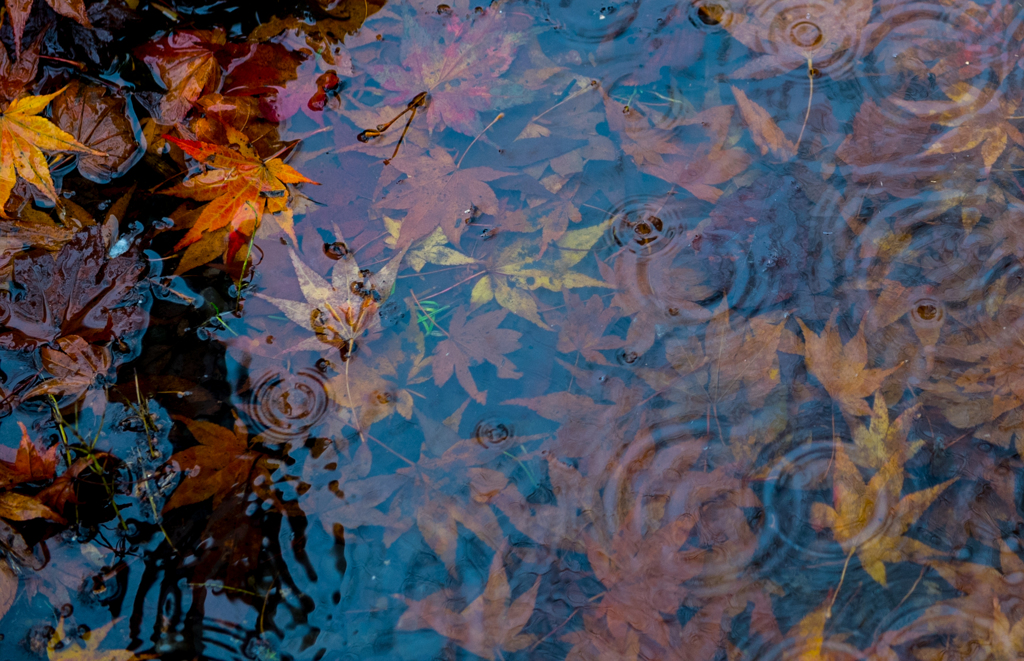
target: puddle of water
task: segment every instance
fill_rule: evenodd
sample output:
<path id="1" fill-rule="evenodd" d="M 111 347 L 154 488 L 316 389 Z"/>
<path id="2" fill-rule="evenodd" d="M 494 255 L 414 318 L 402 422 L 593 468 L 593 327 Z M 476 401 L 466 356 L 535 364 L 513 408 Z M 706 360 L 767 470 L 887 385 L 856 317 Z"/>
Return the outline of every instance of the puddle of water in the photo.
<path id="1" fill-rule="evenodd" d="M 59 207 L 17 187 L 0 235 L 0 644 L 3 659 L 66 658 L 83 645 L 169 659 L 972 659 L 1020 657 L 1022 379 L 1021 106 L 1024 13 L 1011 2 L 553 0 L 488 4 L 147 5 L 138 11 L 90 4 L 95 30 L 116 31 L 118 51 L 71 18 L 32 13 L 21 48 L 58 21 L 42 42 L 45 73 L 0 84 L 4 98 L 98 78 L 132 99 L 125 124 L 144 151 L 126 155 L 124 177 L 53 160 Z M 283 182 L 278 156 L 318 185 L 268 186 L 248 203 L 268 207 L 258 233 L 243 219 L 200 259 L 176 243 L 209 195 L 181 204 L 189 186 L 169 188 L 195 162 L 161 136 L 235 144 L 216 158 L 241 159 L 251 148 Z M 167 89 L 168 61 L 189 68 L 202 90 Z M 186 182 L 227 175 L 217 162 L 193 169 Z M 0 38 L 13 54 L 14 26 L 5 23 Z"/>

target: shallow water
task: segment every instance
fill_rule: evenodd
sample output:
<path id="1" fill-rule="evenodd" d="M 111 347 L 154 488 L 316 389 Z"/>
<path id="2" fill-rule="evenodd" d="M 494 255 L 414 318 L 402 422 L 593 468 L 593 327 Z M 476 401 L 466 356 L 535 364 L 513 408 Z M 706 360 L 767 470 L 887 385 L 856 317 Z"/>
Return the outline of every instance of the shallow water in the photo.
<path id="1" fill-rule="evenodd" d="M 44 65 L 25 93 L 43 94 L 77 78 L 127 95 L 137 152 L 101 176 L 51 158 L 62 201 L 58 207 L 17 187 L 0 230 L 0 252 L 13 258 L 0 299 L 0 456 L 13 471 L 23 428 L 39 453 L 55 447 L 56 475 L 0 482 L 3 492 L 38 498 L 63 517 L 30 517 L 0 499 L 0 598 L 3 659 L 67 658 L 81 645 L 170 659 L 1004 659 L 1022 656 L 1021 480 L 1024 407 L 1021 138 L 1023 7 L 1016 3 L 778 0 L 495 3 L 485 7 L 459 0 L 451 5 L 339 3 L 92 6 L 93 32 L 39 5 L 22 44 L 43 33 Z M 181 268 L 183 230 L 209 198 L 185 202 L 180 188 L 225 168 L 199 165 L 166 135 L 282 158 L 309 182 L 253 195 L 269 209 L 254 237 L 250 220 L 194 268 Z M 173 104 L 165 64 L 192 47 L 214 72 L 190 102 Z M 58 372 L 78 336 L 93 367 Z M 21 225 L 54 222 L 67 236 L 37 236 Z M 73 223 L 66 199 L 101 222 Z M 9 23 L 0 37 L 14 51 Z"/>

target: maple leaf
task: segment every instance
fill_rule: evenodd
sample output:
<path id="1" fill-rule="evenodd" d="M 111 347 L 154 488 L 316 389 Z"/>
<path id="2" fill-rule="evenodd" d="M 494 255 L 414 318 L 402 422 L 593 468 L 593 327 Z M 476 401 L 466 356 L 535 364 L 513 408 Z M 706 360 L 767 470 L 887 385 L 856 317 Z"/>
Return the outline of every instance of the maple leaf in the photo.
<path id="1" fill-rule="evenodd" d="M 703 343 L 692 334 L 685 339 L 669 338 L 666 342 L 666 358 L 672 370 L 646 371 L 640 373 L 652 386 L 661 391 L 667 391 L 666 397 L 681 404 L 689 415 L 707 415 L 716 419 L 720 416 L 719 407 L 741 395 L 754 408 L 762 406 L 766 397 L 779 382 L 779 368 L 777 352 L 785 323 L 755 316 L 737 330 L 732 329 L 728 301 L 723 301 L 705 329 Z"/>
<path id="2" fill-rule="evenodd" d="M 83 176 L 98 183 L 106 183 L 128 171 L 145 153 L 145 143 L 132 106 L 124 95 L 111 92 L 105 87 L 84 85 L 74 80 L 66 89 L 66 93 L 55 99 L 51 107 L 53 122 L 81 143 L 99 152 L 78 157 L 77 168 Z"/>
<path id="3" fill-rule="evenodd" d="M 862 324 L 858 329 L 858 333 L 844 345 L 835 324 L 835 313 L 820 335 L 811 332 L 802 320 L 797 319 L 805 339 L 805 359 L 809 372 L 814 375 L 845 414 L 869 417 L 871 411 L 864 399 L 878 390 L 884 380 L 896 369 L 867 368 L 867 347 Z"/>
<path id="4" fill-rule="evenodd" d="M 608 628 L 616 637 L 623 638 L 631 627 L 652 637 L 665 647 L 671 647 L 664 613 L 673 613 L 678 610 L 686 591 L 684 583 L 698 574 L 705 551 L 698 549 L 680 550 L 697 521 L 695 516 L 682 516 L 646 535 L 642 534 L 641 518 L 631 512 L 612 539 L 609 548 L 593 541 L 587 544 L 587 555 L 596 576 L 607 589 L 597 608 L 597 614 L 605 618 Z"/>
<path id="5" fill-rule="evenodd" d="M 226 34 L 221 28 L 213 31 L 188 30 L 172 32 L 157 40 L 149 42 L 136 50 L 136 54 L 143 60 L 167 91 L 160 100 L 159 123 L 166 125 L 176 124 L 184 118 L 199 97 L 218 83 L 221 69 L 216 56 L 226 43 Z"/>
<path id="6" fill-rule="evenodd" d="M 291 321 L 312 332 L 317 336 L 295 346 L 291 350 L 317 350 L 317 341 L 340 348 L 349 344 L 365 332 L 380 329 L 379 305 L 390 296 L 404 251 L 397 253 L 382 269 L 372 276 L 364 276 L 352 255 L 346 255 L 336 262 L 330 283 L 304 263 L 294 250 L 290 250 L 291 258 L 305 302 L 296 301 L 268 296 L 261 293 L 256 294 L 280 309 Z"/>
<path id="7" fill-rule="evenodd" d="M 563 295 L 566 307 L 566 313 L 550 313 L 546 315 L 549 323 L 559 329 L 559 336 L 557 350 L 564 353 L 579 351 L 581 356 L 588 361 L 603 365 L 609 364 L 607 359 L 599 352 L 621 348 L 624 342 L 621 337 L 604 334 L 608 325 L 621 316 L 616 308 L 605 308 L 600 296 L 594 294 L 585 304 L 574 292 L 566 290 Z"/>
<path id="8" fill-rule="evenodd" d="M 40 191 L 50 202 L 57 203 L 57 195 L 47 162 L 41 150 L 76 152 L 102 156 L 103 154 L 80 143 L 71 135 L 39 115 L 56 98 L 63 94 L 66 87 L 51 94 L 38 96 L 24 96 L 14 100 L 0 113 L 0 217 L 6 217 L 3 209 L 19 176 Z"/>
<path id="9" fill-rule="evenodd" d="M 73 335 L 59 338 L 56 342 L 59 350 L 43 347 L 40 352 L 44 368 L 51 374 L 52 378 L 45 381 L 28 392 L 24 397 L 29 398 L 43 394 L 56 394 L 73 397 L 76 401 L 89 389 L 98 378 L 105 377 L 112 364 L 112 358 L 109 348 L 91 345 L 79 336 Z"/>
<path id="10" fill-rule="evenodd" d="M 35 0 L 9 0 L 5 3 L 10 15 L 14 34 L 16 54 L 21 55 L 21 40 Z M 92 28 L 86 9 L 84 0 L 47 0 L 47 4 L 58 14 L 71 18 L 87 28 Z"/>
<path id="11" fill-rule="evenodd" d="M 828 72 L 829 68 L 855 57 L 850 51 L 859 47 L 861 31 L 867 26 L 871 14 L 872 0 L 825 0 L 811 4 L 792 5 L 753 0 L 740 4 L 738 11 L 727 11 L 721 22 L 731 35 L 753 51 L 765 54 L 752 60 L 731 74 L 737 78 L 765 78 L 786 73 L 811 61 L 816 68 Z"/>
<path id="12" fill-rule="evenodd" d="M 12 606 L 17 595 L 17 590 L 19 583 L 19 577 L 11 567 L 6 559 L 0 561 L 0 621 L 5 616 Z"/>
<path id="13" fill-rule="evenodd" d="M 68 641 L 65 631 L 65 621 L 62 616 L 46 647 L 48 661 L 128 661 L 155 658 L 155 655 L 144 654 L 137 655 L 127 650 L 100 650 L 99 646 L 119 620 L 115 619 L 101 627 L 82 635 L 84 646 Z"/>
<path id="14" fill-rule="evenodd" d="M 394 94 L 384 99 L 384 104 L 405 103 L 424 91 L 429 93 L 429 101 L 425 111 L 428 131 L 446 126 L 470 136 L 480 131 L 479 112 L 492 107 L 492 90 L 511 65 L 518 45 L 523 37 L 519 31 L 508 30 L 506 12 L 488 11 L 482 15 L 464 21 L 454 16 L 443 22 L 407 21 L 401 44 L 402 66 L 384 65 L 369 67 L 368 71 L 385 89 Z"/>
<path id="15" fill-rule="evenodd" d="M 520 348 L 519 340 L 521 333 L 508 329 L 497 328 L 507 315 L 507 310 L 497 310 L 477 316 L 471 321 L 467 321 L 469 311 L 464 305 L 453 313 L 446 339 L 435 346 L 432 365 L 434 381 L 438 387 L 443 386 L 455 372 L 459 382 L 469 395 L 481 404 L 486 404 L 486 391 L 479 391 L 469 369 L 471 363 L 489 362 L 497 368 L 497 377 L 515 380 L 523 375 L 505 355 Z"/>
<path id="16" fill-rule="evenodd" d="M 611 287 L 607 283 L 573 270 L 605 232 L 606 224 L 602 223 L 591 227 L 567 231 L 555 243 L 559 249 L 557 258 L 549 252 L 542 262 L 538 259 L 536 245 L 527 239 L 517 239 L 483 261 L 489 273 L 478 280 L 471 292 L 471 303 L 474 308 L 494 300 L 505 309 L 547 330 L 549 326 L 541 319 L 536 299 L 528 292 L 541 288 L 554 292 L 583 287 Z"/>
<path id="17" fill-rule="evenodd" d="M 655 125 L 637 108 L 606 96 L 605 105 L 609 126 L 623 137 L 622 150 L 630 154 L 641 171 L 680 186 L 702 201 L 716 202 L 723 192 L 715 186 L 728 181 L 745 170 L 751 163 L 751 157 L 742 149 L 724 149 L 733 112 L 732 106 L 714 106 L 683 120 L 672 118 Z M 682 140 L 679 130 L 685 127 L 700 127 L 696 143 L 691 146 Z"/>
<path id="18" fill-rule="evenodd" d="M 240 487 L 247 485 L 259 477 L 269 480 L 270 472 L 265 463 L 265 455 L 251 449 L 251 444 L 259 442 L 259 437 L 250 441 L 245 426 L 238 420 L 233 430 L 206 421 L 177 418 L 182 421 L 199 444 L 176 453 L 169 460 L 185 475 L 163 507 L 163 513 L 188 505 L 199 503 L 212 498 L 212 507 L 217 508 L 226 497 Z"/>
<path id="19" fill-rule="evenodd" d="M 22 432 L 22 437 L 13 463 L 5 462 L 0 462 L 0 490 L 25 482 L 39 482 L 52 480 L 55 476 L 56 466 L 56 445 L 41 454 L 29 436 L 28 431 L 24 423 L 18 422 Z"/>
<path id="20" fill-rule="evenodd" d="M 209 169 L 165 191 L 166 194 L 181 196 L 208 203 L 187 233 L 173 249 L 178 250 L 198 241 L 204 234 L 228 226 L 234 231 L 244 230 L 250 235 L 265 213 L 278 214 L 286 209 L 288 190 L 285 184 L 316 183 L 302 175 L 278 158 L 262 161 L 256 154 L 244 136 L 229 127 L 228 133 L 235 148 L 164 136 Z"/>
<path id="21" fill-rule="evenodd" d="M 139 281 L 146 266 L 134 249 L 111 259 L 101 226 L 92 226 L 74 234 L 55 256 L 45 253 L 14 261 L 14 281 L 25 287 L 25 294 L 19 300 L 14 297 L 0 297 L 0 315 L 4 320 L 1 332 L 9 346 L 33 348 L 56 341 L 61 337 L 78 336 L 95 346 L 109 341 L 114 337 L 129 337 L 148 325 L 148 309 Z"/>
<path id="22" fill-rule="evenodd" d="M 52 510 L 45 504 L 35 497 L 29 496 L 11 491 L 0 493 L 0 518 L 12 521 L 25 521 L 42 518 L 48 519 L 63 524 L 67 521 Z"/>
<path id="23" fill-rule="evenodd" d="M 38 72 L 39 50 L 44 34 L 42 34 L 31 47 L 21 52 L 15 60 L 11 60 L 6 48 L 0 49 L 0 103 L 5 103 L 24 95 L 30 86 L 35 80 Z"/>
<path id="24" fill-rule="evenodd" d="M 1020 102 L 1009 101 L 1003 94 L 992 95 L 965 82 L 958 82 L 943 91 L 953 103 L 938 101 L 910 101 L 894 98 L 894 103 L 921 119 L 952 128 L 937 138 L 928 147 L 923 155 L 961 153 L 980 146 L 986 176 L 1010 141 L 1024 147 L 1024 135 L 1007 120 L 1014 116 Z"/>
<path id="25" fill-rule="evenodd" d="M 903 453 L 895 454 L 865 483 L 859 470 L 850 458 L 843 443 L 836 443 L 835 470 L 833 481 L 833 506 L 815 502 L 812 511 L 812 523 L 817 529 L 830 528 L 835 539 L 848 554 L 856 553 L 864 568 L 879 584 L 886 585 L 885 562 L 899 562 L 914 554 L 928 550 L 922 543 L 903 535 L 931 504 L 956 478 L 949 480 L 929 488 L 903 496 Z"/>
<path id="26" fill-rule="evenodd" d="M 378 207 L 408 211 L 402 220 L 396 247 L 409 247 L 416 241 L 431 234 L 439 226 L 453 245 L 457 245 L 468 221 L 480 214 L 495 214 L 498 210 L 498 201 L 488 182 L 509 174 L 489 167 L 461 168 L 446 150 L 435 148 L 426 156 L 407 156 L 392 162 L 394 167 L 408 176 L 400 188 L 377 203 Z"/>
<path id="27" fill-rule="evenodd" d="M 487 582 L 482 593 L 460 612 L 450 611 L 447 605 L 452 597 L 444 592 L 436 592 L 420 601 L 405 599 L 408 608 L 401 616 L 396 626 L 397 630 L 412 630 L 430 628 L 477 656 L 493 661 L 498 649 L 513 652 L 525 648 L 533 638 L 521 632 L 533 613 L 541 578 L 536 578 L 532 586 L 513 600 L 500 553 L 496 552 L 492 561 Z"/>
<path id="28" fill-rule="evenodd" d="M 578 470 L 549 454 L 546 458 L 552 491 L 557 500 L 555 504 L 529 502 L 518 487 L 510 484 L 488 500 L 499 509 L 518 530 L 538 543 L 585 553 L 585 539 L 581 534 L 591 522 L 591 508 L 598 498 L 595 488 Z"/>
<path id="29" fill-rule="evenodd" d="M 880 469 L 892 456 L 899 454 L 906 458 L 912 457 L 924 442 L 919 440 L 907 448 L 905 444 L 912 418 L 916 415 L 919 407 L 915 405 L 904 410 L 895 421 L 890 422 L 887 405 L 881 391 L 874 394 L 874 404 L 869 425 L 867 427 L 855 420 L 852 430 L 854 445 L 857 450 L 854 454 L 855 461 L 860 465 L 874 469 Z"/>
<path id="30" fill-rule="evenodd" d="M 371 469 L 372 456 L 366 442 L 360 443 L 354 453 L 343 441 L 344 453 L 338 450 L 339 443 L 335 442 L 328 445 L 315 447 L 303 465 L 303 479 L 311 488 L 299 498 L 299 504 L 308 513 L 315 514 L 327 532 L 334 533 L 337 526 L 341 526 L 344 536 L 351 538 L 355 530 L 364 526 L 385 526 L 389 523 L 386 514 L 377 507 L 390 497 L 401 484 L 389 474 L 367 477 Z"/>

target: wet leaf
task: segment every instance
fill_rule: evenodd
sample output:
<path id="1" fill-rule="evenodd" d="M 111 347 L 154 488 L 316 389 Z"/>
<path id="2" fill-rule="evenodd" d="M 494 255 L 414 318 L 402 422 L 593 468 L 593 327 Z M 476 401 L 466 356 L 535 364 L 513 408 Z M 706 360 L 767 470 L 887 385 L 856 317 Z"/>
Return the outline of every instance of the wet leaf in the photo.
<path id="1" fill-rule="evenodd" d="M 102 87 L 81 85 L 78 81 L 73 81 L 61 96 L 54 100 L 51 108 L 53 121 L 80 143 L 101 153 L 78 156 L 78 170 L 85 177 L 98 183 L 105 183 L 126 173 L 145 153 L 145 143 L 132 107 L 124 96 L 113 93 Z"/>
<path id="2" fill-rule="evenodd" d="M 347 345 L 368 331 L 380 328 L 379 305 L 390 296 L 404 251 L 398 253 L 376 274 L 364 277 L 353 256 L 348 255 L 337 261 L 329 282 L 304 263 L 293 249 L 291 259 L 305 300 L 300 302 L 257 294 L 279 308 L 291 321 L 315 333 L 316 338 L 302 343 L 292 350 L 317 349 L 317 341 L 337 347 Z"/>
<path id="3" fill-rule="evenodd" d="M 16 54 L 20 56 L 21 50 L 21 42 L 28 19 L 34 4 L 34 0 L 11 0 L 5 4 L 10 14 L 14 34 Z M 92 27 L 86 11 L 84 0 L 47 0 L 47 4 L 58 14 L 71 18 L 87 28 Z"/>
<path id="4" fill-rule="evenodd" d="M 112 364 L 111 352 L 105 347 L 91 345 L 79 336 L 72 335 L 57 339 L 58 350 L 43 346 L 41 350 L 43 365 L 52 378 L 48 379 L 24 395 L 29 398 L 45 394 L 61 395 L 77 399 L 94 384 L 97 378 L 105 377 Z"/>
<path id="5" fill-rule="evenodd" d="M 411 630 L 430 628 L 472 653 L 489 660 L 495 659 L 500 650 L 514 652 L 524 648 L 532 642 L 532 637 L 521 632 L 533 613 L 540 584 L 540 576 L 536 578 L 531 587 L 513 600 L 500 553 L 495 553 L 487 582 L 482 593 L 461 611 L 455 612 L 448 609 L 449 597 L 440 591 L 420 601 L 405 600 L 408 607 L 397 623 L 397 630 Z"/>
<path id="6" fill-rule="evenodd" d="M 164 513 L 188 505 L 199 503 L 212 498 L 214 508 L 218 507 L 224 498 L 239 488 L 244 488 L 258 476 L 268 480 L 269 474 L 265 465 L 255 466 L 265 457 L 262 453 L 250 449 L 250 441 L 245 426 L 237 422 L 234 431 L 206 421 L 185 419 L 184 423 L 199 445 L 178 452 L 171 456 L 170 461 L 184 477 L 162 509 Z"/>
<path id="7" fill-rule="evenodd" d="M 905 459 L 901 453 L 894 454 L 867 482 L 849 456 L 843 443 L 836 443 L 835 470 L 833 481 L 833 507 L 815 502 L 813 509 L 813 520 L 816 528 L 829 528 L 844 551 L 850 554 L 855 552 L 868 574 L 883 586 L 887 585 L 885 564 L 904 561 L 928 553 L 927 547 L 917 540 L 903 536 L 910 527 L 954 480 L 948 480 L 932 487 L 903 496 L 903 463 Z"/>
<path id="8" fill-rule="evenodd" d="M 227 42 L 223 29 L 209 31 L 179 31 L 170 33 L 137 49 L 136 53 L 147 65 L 166 90 L 159 104 L 159 123 L 172 126 L 184 119 L 196 101 L 205 91 L 212 90 L 219 82 L 221 71 L 216 57 L 218 52 Z"/>
<path id="9" fill-rule="evenodd" d="M 868 357 L 863 327 L 859 328 L 857 334 L 844 345 L 835 324 L 834 314 L 820 335 L 811 332 L 802 321 L 798 320 L 804 335 L 805 345 L 805 358 L 808 369 L 819 381 L 845 414 L 864 416 L 871 416 L 871 411 L 864 399 L 878 390 L 882 383 L 896 368 L 881 369 L 867 367 Z"/>
<path id="10" fill-rule="evenodd" d="M 447 334 L 447 338 L 435 347 L 432 364 L 434 381 L 437 386 L 443 386 L 454 372 L 459 382 L 469 395 L 482 404 L 486 403 L 487 393 L 479 391 L 469 369 L 471 364 L 490 362 L 496 369 L 499 378 L 516 379 L 523 376 L 505 355 L 520 348 L 519 340 L 521 333 L 508 329 L 498 329 L 507 314 L 507 310 L 498 310 L 477 316 L 468 322 L 468 309 L 461 307 L 454 312 Z"/>
<path id="11" fill-rule="evenodd" d="M 764 155 L 770 151 L 775 158 L 785 160 L 794 157 L 797 148 L 792 141 L 788 139 L 766 110 L 756 103 L 750 100 L 742 90 L 732 86 L 732 90 L 743 118 L 750 129 L 751 136 Z"/>
<path id="12" fill-rule="evenodd" d="M 104 154 L 80 143 L 71 135 L 39 115 L 56 98 L 65 92 L 61 89 L 52 94 L 40 96 L 23 96 L 11 102 L 0 114 L 0 216 L 4 215 L 3 207 L 7 202 L 18 177 L 32 185 L 53 203 L 57 203 L 57 195 L 47 162 L 41 150 L 60 152 L 77 152 L 100 156 Z"/>
<path id="13" fill-rule="evenodd" d="M 370 67 L 369 72 L 391 95 L 385 98 L 384 104 L 406 103 L 422 92 L 428 92 L 429 100 L 425 112 L 428 131 L 448 127 L 465 134 L 473 135 L 482 129 L 478 113 L 494 106 L 493 89 L 501 82 L 500 77 L 511 65 L 522 36 L 520 32 L 509 29 L 509 19 L 505 12 L 487 11 L 481 15 L 464 20 L 454 16 L 444 23 L 407 21 L 405 36 L 401 43 L 402 66 L 388 64 Z"/>
<path id="14" fill-rule="evenodd" d="M 154 658 L 153 655 L 137 655 L 127 650 L 99 650 L 100 645 L 118 621 L 116 619 L 101 627 L 87 633 L 83 637 L 84 645 L 68 640 L 64 625 L 65 621 L 62 617 L 46 647 L 48 661 L 132 661 L 138 659 L 145 659 Z"/>
<path id="15" fill-rule="evenodd" d="M 447 151 L 435 148 L 428 156 L 401 156 L 394 159 L 393 166 L 408 176 L 401 188 L 377 204 L 382 208 L 408 210 L 402 221 L 396 245 L 400 247 L 410 246 L 416 241 L 431 234 L 439 226 L 452 244 L 457 246 L 468 222 L 479 214 L 494 214 L 498 211 L 497 199 L 488 182 L 508 174 L 489 167 L 461 168 Z"/>
<path id="16" fill-rule="evenodd" d="M 244 135 L 232 130 L 229 135 L 235 148 L 165 136 L 172 142 L 209 169 L 163 192 L 189 198 L 208 203 L 187 233 L 176 245 L 176 250 L 196 242 L 206 233 L 229 227 L 232 231 L 251 235 L 266 213 L 279 213 L 285 210 L 288 198 L 288 190 L 285 184 L 316 183 L 302 175 L 278 158 L 263 161 L 255 154 Z"/>

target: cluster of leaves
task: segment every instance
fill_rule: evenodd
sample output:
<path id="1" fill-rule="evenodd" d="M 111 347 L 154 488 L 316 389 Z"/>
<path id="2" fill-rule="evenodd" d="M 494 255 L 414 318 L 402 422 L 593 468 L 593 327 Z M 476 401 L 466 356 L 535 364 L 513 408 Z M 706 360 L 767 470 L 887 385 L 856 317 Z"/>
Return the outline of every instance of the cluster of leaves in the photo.
<path id="1" fill-rule="evenodd" d="M 1017 6 L 1001 0 L 943 12 L 961 41 L 905 15 L 899 2 L 856 0 L 807 3 L 695 1 L 660 23 L 650 34 L 720 42 L 731 82 L 720 83 L 678 51 L 632 54 L 649 71 L 612 78 L 613 34 L 580 56 L 522 6 L 372 5 L 317 6 L 318 19 L 275 16 L 248 32 L 172 24 L 130 54 L 156 91 L 131 95 L 66 67 L 52 77 L 37 71 L 45 38 L 32 39 L 30 7 L 9 7 L 12 52 L 1 49 L 0 182 L 3 349 L 18 370 L 1 384 L 6 415 L 40 402 L 64 435 L 64 414 L 103 420 L 110 383 L 122 386 L 150 314 L 142 247 L 166 250 L 174 275 L 147 274 L 163 299 L 187 310 L 230 280 L 236 316 L 204 319 L 200 334 L 240 366 L 227 403 L 204 388 L 212 377 L 154 358 L 134 387 L 142 462 L 125 455 L 119 488 L 106 483 L 111 455 L 66 438 L 42 451 L 25 432 L 14 460 L 0 469 L 0 610 L 9 609 L 20 587 L 14 567 L 32 567 L 27 524 L 74 522 L 80 476 L 98 474 L 124 532 L 131 507 L 196 591 L 223 588 L 258 612 L 256 633 L 269 637 L 299 578 L 275 543 L 286 521 L 312 521 L 346 550 L 372 548 L 389 586 L 346 587 L 344 612 L 368 613 L 396 632 L 434 631 L 433 644 L 486 658 L 659 659 L 1012 658 L 1024 650 L 1016 584 L 1022 565 L 1016 487 L 1024 444 L 1022 210 L 1016 164 L 1024 154 L 1016 113 L 1023 94 Z M 105 187 L 92 211 L 57 192 L 73 158 L 83 180 Z M 410 549 L 422 549 L 444 578 L 436 588 L 403 575 Z M 159 392 L 195 406 L 163 424 L 155 419 Z M 83 4 L 48 4 L 82 29 L 95 27 Z M 129 194 L 112 181 L 132 170 L 154 187 Z M 676 86 L 680 73 L 705 76 L 703 99 Z M 173 427 L 177 451 L 161 456 L 153 437 Z M 183 351 L 195 332 L 182 322 L 167 351 Z M 65 638 L 63 621 L 44 644 L 52 658 Z M 295 186 L 330 180 L 314 202 Z M 160 211 L 127 214 L 140 195 Z M 886 617 L 910 600 L 915 617 Z"/>

